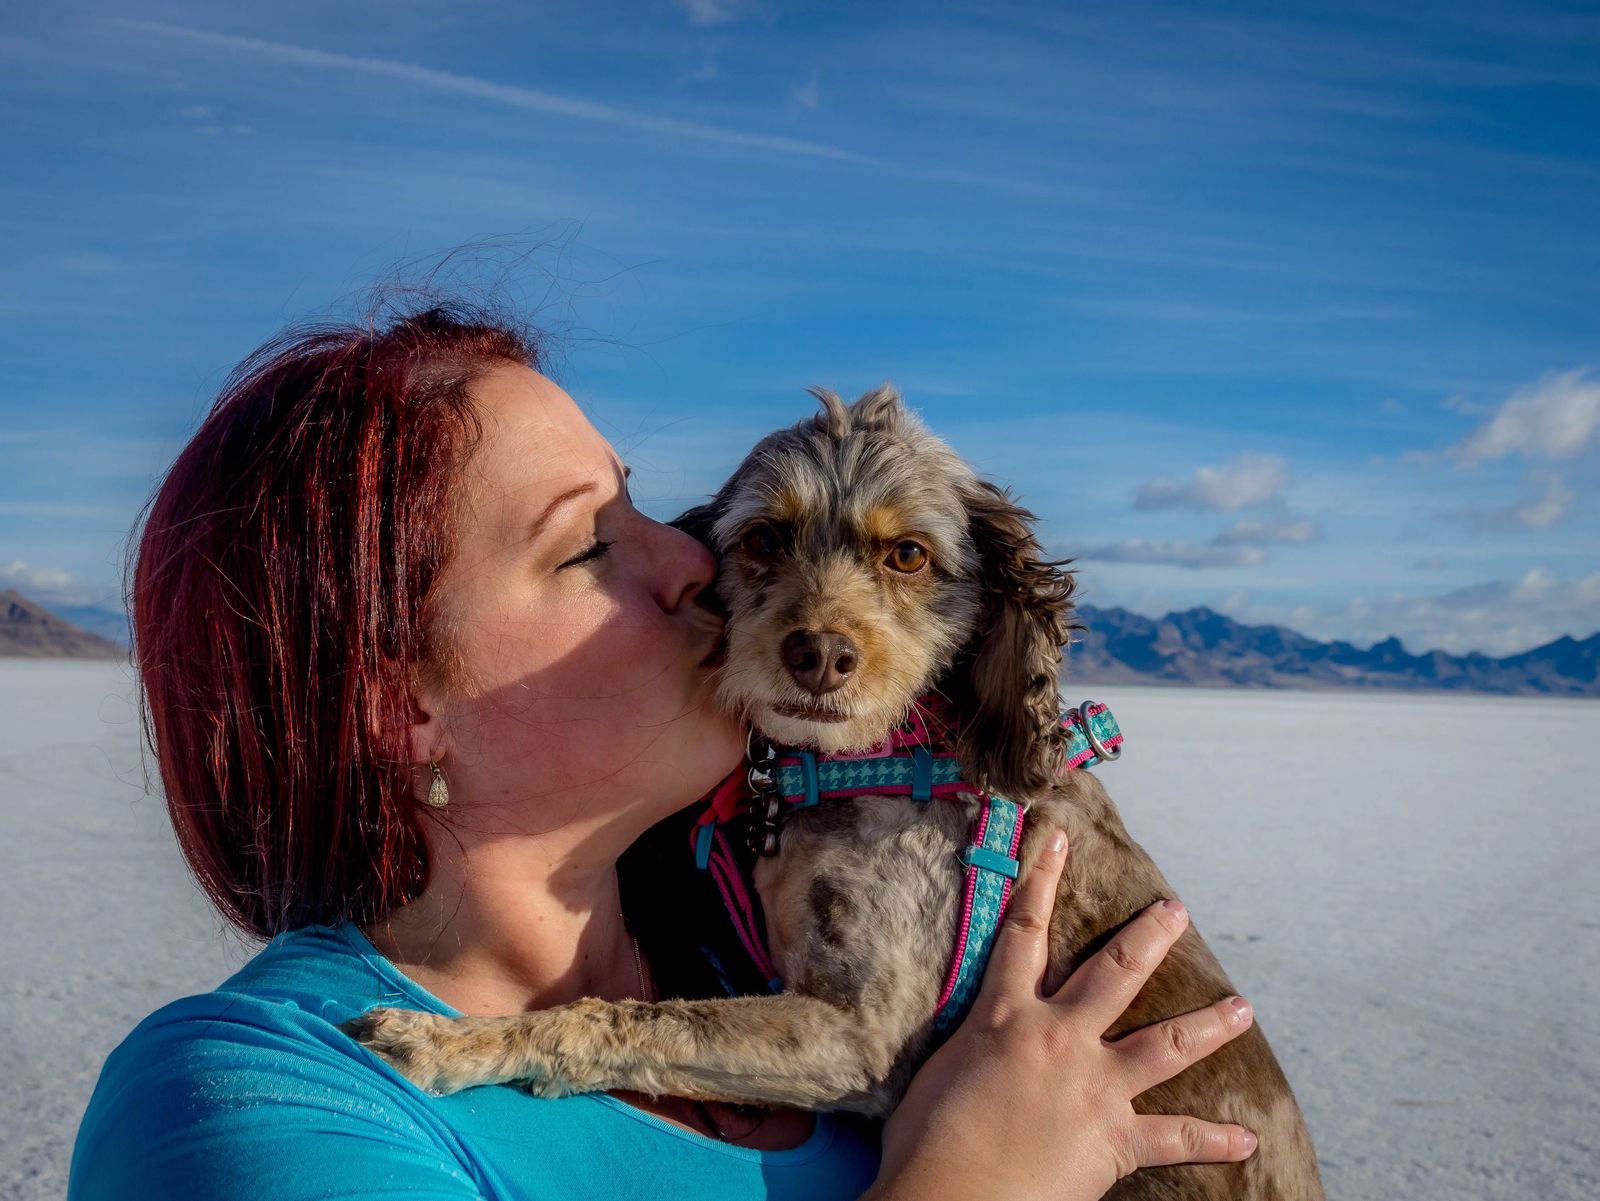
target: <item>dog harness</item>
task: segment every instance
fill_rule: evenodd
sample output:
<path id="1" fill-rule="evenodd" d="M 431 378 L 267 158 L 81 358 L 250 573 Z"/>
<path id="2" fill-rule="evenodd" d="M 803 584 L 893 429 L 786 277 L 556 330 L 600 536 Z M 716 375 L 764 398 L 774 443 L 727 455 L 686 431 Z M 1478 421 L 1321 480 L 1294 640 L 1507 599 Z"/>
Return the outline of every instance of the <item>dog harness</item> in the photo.
<path id="1" fill-rule="evenodd" d="M 977 796 L 980 806 L 960 857 L 965 875 L 956 941 L 934 1019 L 935 1037 L 946 1036 L 969 1011 L 1006 910 L 1018 871 L 1025 812 L 1015 801 L 983 792 L 962 781 L 959 755 L 929 749 L 938 743 L 930 726 L 946 733 L 933 700 L 923 700 L 879 747 L 851 755 L 831 755 L 761 744 L 752 736 L 748 770 L 731 774 L 712 795 L 693 832 L 696 864 L 712 874 L 741 943 L 774 992 L 783 988 L 757 926 L 755 907 L 723 826 L 742 812 L 751 813 L 750 847 L 759 855 L 775 854 L 781 821 L 788 813 L 814 807 L 826 800 L 866 796 L 908 796 L 919 803 L 958 795 Z M 1086 701 L 1061 722 L 1067 736 L 1063 772 L 1119 758 L 1124 736 L 1107 706 Z"/>

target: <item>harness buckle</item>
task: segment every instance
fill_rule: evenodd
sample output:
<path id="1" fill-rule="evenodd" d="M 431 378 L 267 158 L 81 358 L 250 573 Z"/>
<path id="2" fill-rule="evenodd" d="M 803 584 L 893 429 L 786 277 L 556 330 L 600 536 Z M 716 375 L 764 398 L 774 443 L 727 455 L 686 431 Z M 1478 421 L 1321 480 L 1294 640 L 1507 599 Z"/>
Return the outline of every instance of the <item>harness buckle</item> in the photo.
<path id="1" fill-rule="evenodd" d="M 1108 763 L 1120 758 L 1122 751 L 1121 745 L 1115 748 L 1106 748 L 1097 737 L 1092 727 L 1090 709 L 1095 703 L 1086 699 L 1079 705 L 1080 726 L 1087 742 L 1100 761 Z"/>

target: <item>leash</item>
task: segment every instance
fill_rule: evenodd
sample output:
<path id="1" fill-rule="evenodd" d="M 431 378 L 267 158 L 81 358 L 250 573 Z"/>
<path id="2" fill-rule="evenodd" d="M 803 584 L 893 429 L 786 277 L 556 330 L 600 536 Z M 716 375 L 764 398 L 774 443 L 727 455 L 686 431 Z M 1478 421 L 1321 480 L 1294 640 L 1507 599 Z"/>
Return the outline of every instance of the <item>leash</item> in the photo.
<path id="1" fill-rule="evenodd" d="M 959 755 L 929 749 L 949 733 L 936 701 L 925 697 L 882 743 L 866 752 L 835 755 L 775 747 L 752 734 L 747 744 L 747 770 L 733 772 L 714 791 L 692 834 L 696 866 L 711 873 L 741 944 L 774 993 L 783 989 L 764 942 L 754 904 L 723 826 L 747 810 L 750 814 L 749 850 L 760 856 L 775 855 L 784 816 L 831 800 L 863 796 L 908 796 L 921 803 L 959 794 L 976 795 L 981 804 L 960 857 L 965 873 L 957 937 L 933 1022 L 937 1037 L 946 1037 L 970 1008 L 1005 913 L 1017 873 L 1026 812 L 1016 802 L 975 789 L 961 780 Z M 1067 734 L 1063 772 L 1119 759 L 1124 737 L 1108 706 L 1085 701 L 1061 722 Z"/>

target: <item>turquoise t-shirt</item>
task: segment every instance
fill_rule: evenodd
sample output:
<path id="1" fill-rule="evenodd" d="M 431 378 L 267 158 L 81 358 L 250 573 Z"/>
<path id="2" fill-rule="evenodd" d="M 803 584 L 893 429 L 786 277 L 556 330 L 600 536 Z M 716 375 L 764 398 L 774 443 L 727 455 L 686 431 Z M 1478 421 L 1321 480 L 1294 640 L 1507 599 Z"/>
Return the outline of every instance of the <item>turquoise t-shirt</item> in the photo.
<path id="1" fill-rule="evenodd" d="M 668 1198 L 776 1198 L 815 1201 L 858 1197 L 875 1179 L 878 1151 L 870 1126 L 820 1114 L 810 1139 L 789 1151 L 761 1152 L 728 1145 L 679 1128 L 602 1093 L 544 1101 L 512 1086 L 484 1087 L 441 1098 L 427 1095 L 337 1030 L 336 1025 L 378 1004 L 458 1014 L 394 968 L 353 925 L 305 928 L 276 938 L 214 993 L 177 1000 L 145 1019 L 107 1059 L 78 1133 L 71 1166 L 68 1201 L 179 1197 L 189 1201 L 325 1201 L 336 1198 L 404 1198 L 408 1201 L 461 1201 L 466 1198 L 619 1201 Z"/>

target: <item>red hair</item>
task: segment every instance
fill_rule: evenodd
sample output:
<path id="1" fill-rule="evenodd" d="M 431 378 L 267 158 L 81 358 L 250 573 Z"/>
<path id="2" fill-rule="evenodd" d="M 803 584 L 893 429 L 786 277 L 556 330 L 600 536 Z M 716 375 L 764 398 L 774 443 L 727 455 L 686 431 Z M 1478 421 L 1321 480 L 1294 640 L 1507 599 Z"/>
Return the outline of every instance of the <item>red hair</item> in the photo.
<path id="1" fill-rule="evenodd" d="M 260 938 L 312 923 L 376 920 L 421 890 L 429 873 L 410 763 L 411 688 L 441 656 L 430 633 L 429 592 L 451 550 L 452 489 L 479 431 L 467 387 L 482 372 L 504 361 L 539 367 L 537 343 L 530 335 L 483 314 L 442 306 L 401 318 L 382 329 L 348 326 L 289 331 L 255 352 L 231 374 L 209 414 L 169 471 L 149 506 L 132 570 L 131 609 L 145 723 L 179 844 L 199 883 L 231 922 Z"/>

